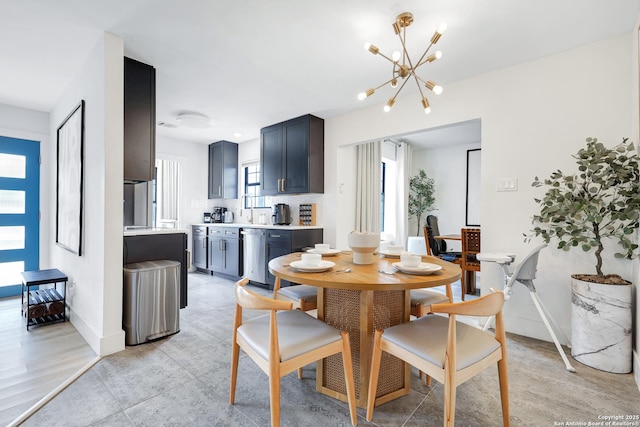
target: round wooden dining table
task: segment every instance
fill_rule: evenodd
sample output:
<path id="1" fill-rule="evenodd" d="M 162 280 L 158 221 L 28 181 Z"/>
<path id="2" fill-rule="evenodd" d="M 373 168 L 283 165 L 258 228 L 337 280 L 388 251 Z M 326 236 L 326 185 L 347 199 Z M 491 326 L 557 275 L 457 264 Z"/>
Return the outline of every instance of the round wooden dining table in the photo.
<path id="1" fill-rule="evenodd" d="M 325 271 L 307 272 L 298 270 L 290 265 L 300 260 L 301 253 L 294 253 L 275 258 L 268 263 L 269 271 L 276 277 L 275 292 L 279 287 L 280 280 L 286 280 L 292 283 L 310 285 L 318 288 L 317 318 L 338 329 L 349 331 L 351 342 L 357 406 L 364 408 L 366 404 L 373 346 L 373 335 L 375 330 L 410 321 L 410 290 L 448 285 L 462 277 L 459 266 L 432 256 L 423 256 L 422 261 L 443 267 L 438 271 L 427 275 L 402 273 L 393 266 L 400 258 L 375 257 L 373 264 L 364 265 L 354 264 L 351 251 L 345 251 L 332 256 L 324 256 L 322 261 L 329 261 L 335 264 Z M 375 404 L 380 404 L 410 393 L 410 367 L 400 360 L 383 352 Z M 346 391 L 341 356 L 337 355 L 319 361 L 316 373 L 317 391 L 346 402 Z"/>

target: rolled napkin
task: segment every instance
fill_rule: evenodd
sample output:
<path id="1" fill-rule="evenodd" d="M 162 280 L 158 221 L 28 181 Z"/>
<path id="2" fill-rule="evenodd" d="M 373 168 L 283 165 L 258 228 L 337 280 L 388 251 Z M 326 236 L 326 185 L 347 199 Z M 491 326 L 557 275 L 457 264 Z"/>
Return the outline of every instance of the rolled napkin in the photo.
<path id="1" fill-rule="evenodd" d="M 29 307 L 29 319 L 31 319 L 43 317 L 47 314 L 47 309 L 45 305 L 43 304 L 37 304 Z"/>
<path id="2" fill-rule="evenodd" d="M 47 314 L 52 316 L 55 315 L 61 314 L 64 312 L 65 306 L 63 301 L 53 301 L 55 302 L 51 302 L 48 306 Z"/>

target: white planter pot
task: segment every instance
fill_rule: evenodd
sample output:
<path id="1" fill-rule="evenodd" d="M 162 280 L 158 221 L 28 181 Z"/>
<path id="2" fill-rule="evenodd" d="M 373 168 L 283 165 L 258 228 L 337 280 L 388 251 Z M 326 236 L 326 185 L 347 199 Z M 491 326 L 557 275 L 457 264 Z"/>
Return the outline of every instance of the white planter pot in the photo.
<path id="1" fill-rule="evenodd" d="M 576 361 L 603 371 L 615 373 L 630 373 L 632 368 L 632 286 L 591 283 L 572 278 L 571 354 Z"/>

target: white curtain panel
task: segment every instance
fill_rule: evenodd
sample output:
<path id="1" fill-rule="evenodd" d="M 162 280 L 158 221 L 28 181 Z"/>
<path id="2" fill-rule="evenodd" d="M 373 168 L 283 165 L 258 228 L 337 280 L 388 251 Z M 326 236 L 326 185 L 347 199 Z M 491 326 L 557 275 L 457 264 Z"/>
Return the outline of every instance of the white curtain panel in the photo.
<path id="1" fill-rule="evenodd" d="M 409 180 L 411 172 L 412 152 L 412 147 L 405 142 L 401 142 L 396 145 L 396 164 L 398 177 L 397 182 L 398 199 L 399 203 L 396 204 L 396 218 L 398 218 L 396 229 L 396 245 L 405 245 L 408 237 L 408 211 Z"/>
<path id="2" fill-rule="evenodd" d="M 181 178 L 180 163 L 175 161 L 159 160 L 159 166 L 157 172 L 158 191 L 157 198 L 159 213 L 159 219 L 164 220 L 174 220 L 178 223 L 179 217 L 180 183 Z"/>
<path id="3" fill-rule="evenodd" d="M 356 196 L 356 231 L 379 233 L 381 229 L 380 222 L 381 186 L 381 145 L 380 140 L 368 143 L 357 146 Z"/>

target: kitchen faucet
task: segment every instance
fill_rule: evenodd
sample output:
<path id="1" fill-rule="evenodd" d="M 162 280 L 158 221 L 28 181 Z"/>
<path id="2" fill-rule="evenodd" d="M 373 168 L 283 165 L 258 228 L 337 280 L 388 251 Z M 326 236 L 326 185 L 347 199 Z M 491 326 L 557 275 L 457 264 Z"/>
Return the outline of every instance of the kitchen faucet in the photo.
<path id="1" fill-rule="evenodd" d="M 240 216 L 242 216 L 242 209 L 244 205 L 244 200 L 248 198 L 249 198 L 250 202 L 250 209 L 249 224 L 253 224 L 253 213 L 254 203 L 253 199 L 255 196 L 248 195 L 244 193 L 241 197 Z"/>

